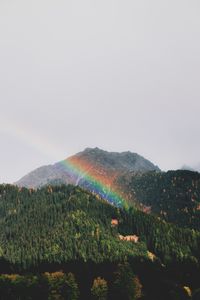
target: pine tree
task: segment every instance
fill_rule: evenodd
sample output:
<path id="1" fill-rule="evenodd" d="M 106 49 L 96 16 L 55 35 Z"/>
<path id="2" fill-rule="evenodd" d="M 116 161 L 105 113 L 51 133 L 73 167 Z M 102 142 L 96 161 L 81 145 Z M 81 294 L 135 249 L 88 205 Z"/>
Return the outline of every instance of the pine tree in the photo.
<path id="1" fill-rule="evenodd" d="M 108 290 L 108 286 L 106 280 L 103 279 L 99 277 L 95 279 L 94 280 L 91 290 L 92 298 L 92 299 L 97 300 L 106 300 L 107 298 Z"/>

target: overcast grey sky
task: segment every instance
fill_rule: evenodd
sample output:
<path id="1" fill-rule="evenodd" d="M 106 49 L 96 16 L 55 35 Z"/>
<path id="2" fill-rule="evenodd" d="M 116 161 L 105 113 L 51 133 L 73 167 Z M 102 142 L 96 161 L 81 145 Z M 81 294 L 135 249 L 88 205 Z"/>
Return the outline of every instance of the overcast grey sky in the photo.
<path id="1" fill-rule="evenodd" d="M 122 0 L 53 0 L 0 0 L 0 143 L 1 147 L 0 164 L 0 182 L 13 182 L 36 167 L 58 161 L 87 147 L 99 147 L 107 150 L 122 151 L 128 150 L 139 153 L 152 161 L 164 170 L 178 168 L 185 164 L 194 164 L 200 161 L 200 8 L 200 0 L 145 0 Z"/>

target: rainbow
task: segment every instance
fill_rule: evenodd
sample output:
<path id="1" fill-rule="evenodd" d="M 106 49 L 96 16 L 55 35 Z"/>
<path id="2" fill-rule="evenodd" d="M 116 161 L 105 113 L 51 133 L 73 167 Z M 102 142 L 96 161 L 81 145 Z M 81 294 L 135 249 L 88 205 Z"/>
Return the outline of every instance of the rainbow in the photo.
<path id="1" fill-rule="evenodd" d="M 113 182 L 114 177 L 115 179 L 115 174 L 111 174 L 108 176 L 98 173 L 98 169 L 93 165 L 85 159 L 78 157 L 74 156 L 61 162 L 60 163 L 64 169 L 70 176 L 72 178 L 72 182 L 78 185 L 79 181 L 82 179 L 80 186 L 106 200 L 112 204 L 118 207 L 128 207 L 127 203 L 124 199 L 122 194 L 114 187 Z M 42 136 L 34 131 L 23 124 L 15 120 L 6 118 L 0 114 L 0 133 L 5 133 L 17 138 L 30 146 L 41 153 L 56 160 L 59 156 L 63 155 L 63 152 L 44 136 Z"/>
<path id="2" fill-rule="evenodd" d="M 106 200 L 110 203 L 118 207 L 128 207 L 127 202 L 123 198 L 120 192 L 115 189 L 111 188 L 112 179 L 109 179 L 101 174 L 98 173 L 94 165 L 93 165 L 82 158 L 74 156 L 61 162 L 60 163 L 64 169 L 76 183 L 77 186 L 79 182 L 82 179 L 80 186 Z"/>
<path id="3" fill-rule="evenodd" d="M 63 155 L 64 151 L 61 151 L 60 147 L 55 146 L 53 142 L 44 135 L 41 134 L 41 132 L 36 132 L 33 128 L 26 126 L 28 125 L 17 120 L 13 119 L 5 118 L 0 112 L 0 134 L 2 133 L 10 136 L 16 138 L 23 143 L 24 143 L 30 147 L 43 155 L 49 159 L 49 158 L 52 160 L 56 160 Z"/>

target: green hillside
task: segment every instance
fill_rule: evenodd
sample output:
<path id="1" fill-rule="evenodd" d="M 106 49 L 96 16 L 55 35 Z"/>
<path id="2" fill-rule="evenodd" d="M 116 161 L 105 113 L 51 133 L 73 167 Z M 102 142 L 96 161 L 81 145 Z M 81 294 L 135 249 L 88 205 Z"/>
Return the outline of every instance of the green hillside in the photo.
<path id="1" fill-rule="evenodd" d="M 120 290 L 128 296 L 123 299 L 153 299 L 163 296 L 157 299 L 176 299 L 169 297 L 170 293 L 185 294 L 183 287 L 188 286 L 195 291 L 200 285 L 198 281 L 200 253 L 199 255 L 200 234 L 194 230 L 182 229 L 159 220 L 154 217 L 133 209 L 125 210 L 117 208 L 87 192 L 78 187 L 68 186 L 50 186 L 35 190 L 6 185 L 0 185 L 0 269 L 2 274 L 17 273 L 22 275 L 13 275 L 9 277 L 1 274 L 0 281 L 0 290 L 2 287 L 2 299 L 12 299 L 11 293 L 6 296 L 8 286 L 15 295 L 16 280 L 19 285 L 22 281 L 29 291 L 34 279 L 26 276 L 36 276 L 34 280 L 36 286 L 45 286 L 48 290 L 43 299 L 79 299 L 74 297 L 54 298 L 50 297 L 52 280 L 58 283 L 54 277 L 59 277 L 59 284 L 63 286 L 64 282 L 69 285 L 65 288 L 69 290 L 71 271 L 75 275 L 80 293 L 80 299 L 120 299 L 120 294 L 117 288 L 122 283 Z M 108 298 L 97 298 L 95 286 L 105 284 L 99 277 L 105 280 L 108 287 Z M 140 238 L 137 243 L 119 240 L 119 236 L 136 235 Z M 142 291 L 139 298 L 136 298 L 137 290 L 141 284 Z M 38 299 L 34 293 L 28 298 L 19 299 Z M 117 220 L 118 224 L 111 226 L 111 220 Z M 58 276 L 53 273 L 60 270 L 64 272 Z M 129 298 L 128 294 L 132 289 L 132 298 Z M 40 275 L 45 272 L 50 272 L 49 275 Z M 95 283 L 92 291 L 92 283 Z"/>
<path id="2" fill-rule="evenodd" d="M 53 187 L 47 187 L 36 191 L 23 188 L 8 186 L 0 186 L 0 193 L 1 197 L 0 204 L 0 237 L 1 253 L 2 257 L 19 267 L 19 268 L 26 269 L 33 266 L 37 266 L 43 262 L 62 263 L 73 260 L 91 261 L 99 263 L 107 259 L 110 261 L 118 261 L 122 260 L 129 255 L 145 255 L 146 251 L 143 243 L 135 245 L 131 243 L 126 244 L 118 239 L 118 234 L 111 228 L 111 221 L 114 216 L 120 215 L 117 209 L 103 201 L 97 201 L 95 197 L 79 188 L 71 186 Z"/>

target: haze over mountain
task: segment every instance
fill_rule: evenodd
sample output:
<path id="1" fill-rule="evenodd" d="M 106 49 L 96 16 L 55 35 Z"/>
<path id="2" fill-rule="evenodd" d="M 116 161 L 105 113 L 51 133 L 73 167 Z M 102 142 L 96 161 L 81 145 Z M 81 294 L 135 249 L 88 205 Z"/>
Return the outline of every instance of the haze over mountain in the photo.
<path id="1" fill-rule="evenodd" d="M 192 165 L 188 165 L 184 164 L 181 169 L 184 170 L 195 171 L 200 172 L 200 163 L 199 163 Z"/>

